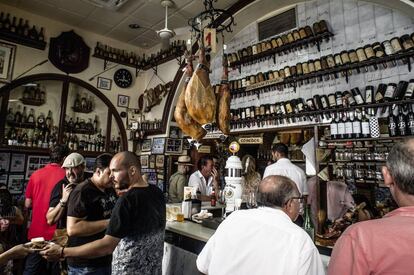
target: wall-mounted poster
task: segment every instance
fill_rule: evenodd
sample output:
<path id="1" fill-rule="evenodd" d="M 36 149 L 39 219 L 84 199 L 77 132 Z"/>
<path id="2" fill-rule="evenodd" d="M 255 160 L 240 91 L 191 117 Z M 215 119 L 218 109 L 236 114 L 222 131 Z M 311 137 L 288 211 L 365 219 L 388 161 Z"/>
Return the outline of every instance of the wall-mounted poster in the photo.
<path id="1" fill-rule="evenodd" d="M 33 173 L 37 170 L 44 167 L 48 163 L 50 162 L 50 158 L 47 156 L 28 156 L 28 159 L 26 169 L 25 179 L 27 179 L 28 180 Z"/>
<path id="2" fill-rule="evenodd" d="M 156 158 L 156 168 L 163 168 L 164 166 L 164 155 L 157 155 Z"/>
<path id="3" fill-rule="evenodd" d="M 150 155 L 149 158 L 149 167 L 150 169 L 154 169 L 156 166 L 155 167 L 156 161 L 156 156 L 154 155 Z"/>
<path id="4" fill-rule="evenodd" d="M 153 141 L 151 153 L 154 154 L 163 154 L 164 152 L 165 142 L 165 138 L 154 138 Z"/>
<path id="5" fill-rule="evenodd" d="M 22 194 L 24 190 L 24 186 L 25 182 L 24 175 L 9 175 L 8 180 L 8 189 L 11 194 Z"/>
<path id="6" fill-rule="evenodd" d="M 186 137 L 185 139 L 184 137 L 183 142 L 183 150 L 189 150 L 191 147 L 191 145 Z"/>
<path id="7" fill-rule="evenodd" d="M 7 187 L 7 183 L 8 175 L 6 174 L 2 174 L 4 175 L 0 175 L 0 185 L 3 185 Z"/>
<path id="8" fill-rule="evenodd" d="M 24 172 L 25 166 L 25 155 L 23 154 L 12 154 L 10 168 L 10 172 Z"/>
<path id="9" fill-rule="evenodd" d="M 147 155 L 142 155 L 140 156 L 141 168 L 148 168 L 149 158 L 149 156 Z"/>
<path id="10" fill-rule="evenodd" d="M 151 139 L 144 139 L 142 143 L 141 150 L 143 152 L 147 152 L 151 151 Z"/>
<path id="11" fill-rule="evenodd" d="M 3 170 L 7 171 L 9 170 L 10 158 L 10 153 L 0 152 L 0 171 Z"/>
<path id="12" fill-rule="evenodd" d="M 85 171 L 91 173 L 95 172 L 93 170 L 95 163 L 95 158 L 87 157 L 85 158 L 86 166 Z"/>
<path id="13" fill-rule="evenodd" d="M 182 152 L 183 143 L 183 139 L 181 139 L 167 138 L 166 143 L 166 151 L 164 152 L 171 154 L 181 154 Z"/>

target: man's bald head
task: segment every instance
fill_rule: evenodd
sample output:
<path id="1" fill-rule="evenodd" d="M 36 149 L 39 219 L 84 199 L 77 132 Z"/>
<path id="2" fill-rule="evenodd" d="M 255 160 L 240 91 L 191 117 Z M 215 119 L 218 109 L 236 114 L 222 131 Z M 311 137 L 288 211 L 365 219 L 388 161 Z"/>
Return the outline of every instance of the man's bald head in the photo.
<path id="1" fill-rule="evenodd" d="M 135 153 L 127 151 L 123 151 L 116 154 L 116 155 L 113 157 L 118 159 L 121 165 L 128 168 L 132 166 L 136 167 L 138 170 L 139 171 L 141 170 L 141 166 L 140 161 L 138 157 Z"/>
<path id="2" fill-rule="evenodd" d="M 393 146 L 388 155 L 386 165 L 394 181 L 400 190 L 405 194 L 414 195 L 414 139 L 412 138 L 400 143 L 398 143 Z"/>
<path id="3" fill-rule="evenodd" d="M 277 207 L 283 207 L 291 198 L 300 196 L 300 192 L 299 192 L 295 183 L 290 179 L 284 176 L 271 175 L 265 178 L 260 182 L 258 192 L 258 201 L 262 206 Z"/>

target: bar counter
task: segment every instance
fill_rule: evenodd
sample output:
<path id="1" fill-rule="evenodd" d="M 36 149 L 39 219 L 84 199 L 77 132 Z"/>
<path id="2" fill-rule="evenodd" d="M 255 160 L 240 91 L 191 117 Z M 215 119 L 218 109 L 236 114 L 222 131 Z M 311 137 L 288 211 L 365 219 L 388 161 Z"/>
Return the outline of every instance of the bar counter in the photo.
<path id="1" fill-rule="evenodd" d="M 196 262 L 197 255 L 199 254 L 210 237 L 214 234 L 215 230 L 203 226 L 195 222 L 185 220 L 184 222 L 170 221 L 167 222 L 166 227 L 163 266 L 163 274 L 167 275 L 180 274 L 185 275 L 202 274 L 197 271 Z M 330 257 L 330 251 L 325 250 L 320 247 L 318 247 L 324 266 L 327 267 Z M 222 206 L 218 206 L 213 208 L 209 207 L 203 201 L 202 209 L 210 208 L 211 209 L 218 209 Z"/>

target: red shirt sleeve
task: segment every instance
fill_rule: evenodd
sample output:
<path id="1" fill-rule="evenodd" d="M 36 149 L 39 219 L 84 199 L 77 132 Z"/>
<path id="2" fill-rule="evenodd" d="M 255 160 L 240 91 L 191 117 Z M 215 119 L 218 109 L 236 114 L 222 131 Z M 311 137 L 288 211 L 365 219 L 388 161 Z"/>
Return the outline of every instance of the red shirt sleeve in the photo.
<path id="1" fill-rule="evenodd" d="M 31 199 L 32 199 L 33 195 L 34 181 L 31 176 L 28 182 L 28 184 L 26 188 L 26 192 L 25 197 Z"/>

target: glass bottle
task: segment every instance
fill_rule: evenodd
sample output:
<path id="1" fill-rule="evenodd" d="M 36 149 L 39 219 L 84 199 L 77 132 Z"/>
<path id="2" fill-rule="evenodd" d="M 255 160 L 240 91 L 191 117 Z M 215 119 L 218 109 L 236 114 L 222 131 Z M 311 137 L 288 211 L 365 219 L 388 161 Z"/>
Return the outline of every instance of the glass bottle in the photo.
<path id="1" fill-rule="evenodd" d="M 345 118 L 346 119 L 345 122 L 345 138 L 352 138 L 353 136 L 353 125 L 350 117 L 350 113 L 346 113 Z"/>
<path id="2" fill-rule="evenodd" d="M 410 79 L 406 90 L 404 95 L 404 99 L 411 99 L 413 95 L 414 91 L 414 79 Z"/>
<path id="3" fill-rule="evenodd" d="M 389 136 L 392 137 L 397 136 L 397 126 L 396 117 L 394 115 L 395 108 L 395 104 L 394 104 L 391 109 L 388 120 L 388 124 Z"/>
<path id="4" fill-rule="evenodd" d="M 337 122 L 338 128 L 338 138 L 340 139 L 344 139 L 345 137 L 345 123 L 346 117 L 343 112 L 339 115 L 338 113 L 338 124 Z"/>
<path id="5" fill-rule="evenodd" d="M 365 103 L 367 104 L 371 104 L 373 103 L 374 93 L 374 87 L 370 85 L 368 86 L 366 86 L 365 91 Z"/>
<path id="6" fill-rule="evenodd" d="M 398 134 L 401 136 L 406 136 L 407 134 L 407 130 L 406 117 L 403 110 L 403 106 L 401 104 L 399 107 L 399 112 L 397 118 L 397 122 Z"/>
<path id="7" fill-rule="evenodd" d="M 362 134 L 361 125 L 360 113 L 359 110 L 355 110 L 354 115 L 351 111 L 351 117 L 353 133 L 353 137 L 356 138 L 361 138 Z"/>
<path id="8" fill-rule="evenodd" d="M 303 227 L 304 229 L 309 235 L 312 240 L 313 241 L 314 241 L 315 235 L 315 229 L 312 220 L 311 216 L 311 212 L 310 205 L 307 205 L 305 209 L 305 218 Z"/>
<path id="9" fill-rule="evenodd" d="M 331 139 L 337 139 L 338 137 L 338 122 L 337 117 L 334 112 L 333 117 L 333 118 L 330 124 L 330 133 Z"/>
<path id="10" fill-rule="evenodd" d="M 370 135 L 370 131 L 369 120 L 365 112 L 365 109 L 362 109 L 361 127 L 361 134 L 362 138 L 368 138 Z"/>
<path id="11" fill-rule="evenodd" d="M 414 136 L 414 115 L 413 108 L 412 104 L 409 104 L 409 112 L 408 112 L 406 117 L 407 121 L 407 125 L 408 135 L 412 136 L 413 134 Z"/>

